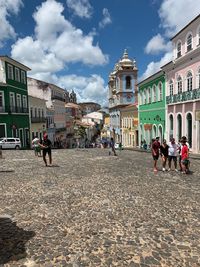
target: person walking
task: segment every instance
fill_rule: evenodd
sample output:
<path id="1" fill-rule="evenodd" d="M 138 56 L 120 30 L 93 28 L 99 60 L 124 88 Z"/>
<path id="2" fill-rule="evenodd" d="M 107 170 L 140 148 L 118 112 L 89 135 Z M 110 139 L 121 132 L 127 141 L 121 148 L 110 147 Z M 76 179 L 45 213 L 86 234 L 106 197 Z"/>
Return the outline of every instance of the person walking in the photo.
<path id="1" fill-rule="evenodd" d="M 168 157 L 168 152 L 169 146 L 168 146 L 166 141 L 164 138 L 163 143 L 160 147 L 160 153 L 162 160 L 162 170 L 165 171 L 166 171 L 166 165 Z"/>
<path id="2" fill-rule="evenodd" d="M 168 159 L 169 167 L 168 171 L 171 171 L 171 164 L 172 160 L 173 160 L 175 171 L 178 172 L 177 167 L 177 155 L 178 149 L 179 149 L 177 144 L 175 143 L 175 139 L 173 138 L 172 137 L 168 145 L 169 146 L 168 151 Z"/>
<path id="3" fill-rule="evenodd" d="M 158 171 L 157 167 L 157 163 L 159 156 L 159 152 L 160 146 L 159 137 L 155 137 L 157 138 L 152 142 L 151 151 L 152 149 L 152 155 L 154 163 L 154 172 L 157 172 Z"/>
<path id="4" fill-rule="evenodd" d="M 52 144 L 50 140 L 48 139 L 48 135 L 45 133 L 43 137 L 43 139 L 41 143 L 40 142 L 40 146 L 43 150 L 43 160 L 45 164 L 46 168 L 48 165 L 47 166 L 46 154 L 48 154 L 49 160 L 49 166 L 52 166 L 52 155 L 51 148 Z"/>
<path id="5" fill-rule="evenodd" d="M 40 145 L 40 141 L 38 137 L 36 135 L 32 141 L 32 145 L 34 149 L 35 155 L 36 156 L 41 156 L 41 149 L 39 143 Z"/>
<path id="6" fill-rule="evenodd" d="M 113 138 L 111 138 L 110 141 L 110 146 L 109 155 L 113 154 L 111 153 L 113 152 L 115 157 L 116 156 L 117 156 L 115 149 L 115 143 Z"/>

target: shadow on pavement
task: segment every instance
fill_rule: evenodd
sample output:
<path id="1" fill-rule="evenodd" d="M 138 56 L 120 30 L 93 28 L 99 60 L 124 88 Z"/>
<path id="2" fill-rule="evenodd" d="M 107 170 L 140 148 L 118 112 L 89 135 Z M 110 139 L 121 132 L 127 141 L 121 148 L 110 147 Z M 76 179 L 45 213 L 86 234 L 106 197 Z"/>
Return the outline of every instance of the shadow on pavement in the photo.
<path id="1" fill-rule="evenodd" d="M 35 236 L 35 232 L 31 231 L 26 231 L 21 228 L 18 227 L 15 222 L 14 222 L 9 218 L 4 217 L 6 218 L 0 218 L 0 264 L 5 264 L 9 262 L 10 261 L 17 261 L 26 257 L 27 256 L 25 246 L 26 242 L 30 239 Z"/>

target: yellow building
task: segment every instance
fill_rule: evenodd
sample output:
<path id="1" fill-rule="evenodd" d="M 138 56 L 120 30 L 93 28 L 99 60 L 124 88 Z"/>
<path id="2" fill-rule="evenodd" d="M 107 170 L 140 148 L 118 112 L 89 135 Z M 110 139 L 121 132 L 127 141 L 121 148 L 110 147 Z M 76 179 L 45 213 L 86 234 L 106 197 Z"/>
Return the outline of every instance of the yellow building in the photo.
<path id="1" fill-rule="evenodd" d="M 122 143 L 123 147 L 136 147 L 139 145 L 138 136 L 138 109 L 137 104 L 132 104 L 120 109 L 121 111 L 121 120 L 122 138 Z"/>
<path id="2" fill-rule="evenodd" d="M 106 139 L 110 139 L 110 116 L 111 115 L 107 114 L 105 115 L 104 116 L 104 120 L 103 127 L 101 131 L 101 139 L 105 138 Z"/>

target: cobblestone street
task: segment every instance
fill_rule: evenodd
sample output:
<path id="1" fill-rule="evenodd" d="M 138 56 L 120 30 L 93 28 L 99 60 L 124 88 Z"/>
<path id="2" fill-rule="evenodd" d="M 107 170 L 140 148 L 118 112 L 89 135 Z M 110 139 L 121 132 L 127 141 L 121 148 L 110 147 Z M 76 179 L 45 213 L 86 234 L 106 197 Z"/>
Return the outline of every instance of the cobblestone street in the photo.
<path id="1" fill-rule="evenodd" d="M 33 151 L 3 151 L 4 159 L 0 160 L 0 266 L 47 267 L 53 266 L 80 267 L 101 267 L 114 266 L 145 267 L 149 266 L 176 267 L 195 267 L 200 266 L 200 173 L 199 160 L 193 159 L 191 163 L 192 175 L 185 175 L 173 171 L 164 173 L 160 171 L 155 175 L 152 171 L 152 160 L 150 154 L 131 151 L 123 151 L 118 153 L 118 157 L 108 156 L 108 150 L 102 149 L 74 150 L 53 150 L 53 167 L 45 167 L 42 158 L 35 157 Z"/>

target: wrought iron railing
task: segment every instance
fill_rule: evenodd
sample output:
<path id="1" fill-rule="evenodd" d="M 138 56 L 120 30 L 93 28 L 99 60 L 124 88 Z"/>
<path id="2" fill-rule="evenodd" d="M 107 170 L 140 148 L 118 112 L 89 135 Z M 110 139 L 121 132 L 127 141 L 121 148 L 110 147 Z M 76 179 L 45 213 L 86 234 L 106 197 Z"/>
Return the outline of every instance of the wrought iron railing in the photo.
<path id="1" fill-rule="evenodd" d="M 194 89 L 190 91 L 183 92 L 178 94 L 172 95 L 166 97 L 166 103 L 169 104 L 177 103 L 182 102 L 189 101 L 197 99 L 200 99 L 200 88 L 196 89 Z"/>
<path id="2" fill-rule="evenodd" d="M 44 117 L 31 117 L 31 122 L 34 123 L 42 123 L 46 122 L 46 118 Z"/>

